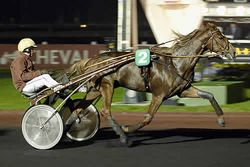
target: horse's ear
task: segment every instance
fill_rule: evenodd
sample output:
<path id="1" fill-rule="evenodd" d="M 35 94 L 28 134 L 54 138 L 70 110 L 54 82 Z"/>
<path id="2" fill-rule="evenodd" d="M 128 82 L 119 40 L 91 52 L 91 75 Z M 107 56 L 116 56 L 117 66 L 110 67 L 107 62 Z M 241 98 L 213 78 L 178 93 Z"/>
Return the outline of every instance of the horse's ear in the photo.
<path id="1" fill-rule="evenodd" d="M 208 22 L 208 26 L 212 27 L 216 27 L 215 23 L 213 22 Z"/>

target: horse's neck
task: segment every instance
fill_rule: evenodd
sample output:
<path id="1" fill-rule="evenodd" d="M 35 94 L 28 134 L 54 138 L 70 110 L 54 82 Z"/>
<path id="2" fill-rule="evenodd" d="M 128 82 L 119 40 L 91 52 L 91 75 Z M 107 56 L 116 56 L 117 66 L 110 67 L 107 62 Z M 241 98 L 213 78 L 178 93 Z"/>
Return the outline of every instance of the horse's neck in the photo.
<path id="1" fill-rule="evenodd" d="M 202 54 L 204 52 L 203 48 L 203 44 L 206 42 L 208 37 L 204 37 L 202 36 L 198 38 L 195 38 L 189 42 L 190 43 L 185 45 L 185 46 L 179 48 L 173 52 L 173 55 L 176 56 L 193 56 Z M 195 69 L 194 68 L 197 63 L 199 59 L 198 57 L 194 58 L 180 58 L 172 59 L 174 65 L 180 76 L 184 77 L 188 77 L 187 74 L 188 74 Z"/>
<path id="2" fill-rule="evenodd" d="M 194 56 L 200 54 L 202 48 L 201 47 L 202 44 L 199 44 L 202 42 L 196 41 L 193 42 L 186 46 L 182 47 L 175 51 L 173 53 L 174 56 Z M 193 60 L 194 61 L 198 61 L 198 59 L 196 58 L 177 58 L 173 59 L 173 64 L 176 66 L 184 68 L 182 69 L 190 68 L 190 65 L 194 64 Z"/>

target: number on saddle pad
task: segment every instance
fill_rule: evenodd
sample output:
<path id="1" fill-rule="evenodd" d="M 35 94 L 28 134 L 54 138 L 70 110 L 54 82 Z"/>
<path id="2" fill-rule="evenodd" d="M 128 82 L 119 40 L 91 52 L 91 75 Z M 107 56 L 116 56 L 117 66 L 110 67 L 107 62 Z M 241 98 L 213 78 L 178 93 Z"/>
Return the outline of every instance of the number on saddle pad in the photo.
<path id="1" fill-rule="evenodd" d="M 136 49 L 135 60 L 136 65 L 141 67 L 142 66 L 146 66 L 150 64 L 150 50 L 148 49 L 138 49 L 137 51 Z"/>

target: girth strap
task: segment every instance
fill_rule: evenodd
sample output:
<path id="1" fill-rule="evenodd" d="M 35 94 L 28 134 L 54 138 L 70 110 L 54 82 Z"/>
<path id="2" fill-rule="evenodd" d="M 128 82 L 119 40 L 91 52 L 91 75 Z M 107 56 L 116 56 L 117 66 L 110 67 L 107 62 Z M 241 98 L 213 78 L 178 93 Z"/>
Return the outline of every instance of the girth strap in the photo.
<path id="1" fill-rule="evenodd" d="M 149 82 L 150 68 L 147 66 L 143 67 L 140 67 L 141 71 L 141 75 L 143 79 L 146 90 L 149 91 L 150 89 Z"/>

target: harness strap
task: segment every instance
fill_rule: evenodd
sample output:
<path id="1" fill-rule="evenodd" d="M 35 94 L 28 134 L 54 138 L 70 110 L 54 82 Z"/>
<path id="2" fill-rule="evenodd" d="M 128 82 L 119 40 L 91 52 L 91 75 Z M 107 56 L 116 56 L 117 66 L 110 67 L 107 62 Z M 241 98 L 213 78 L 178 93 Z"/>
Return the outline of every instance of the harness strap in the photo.
<path id="1" fill-rule="evenodd" d="M 148 66 L 144 67 L 142 67 L 140 68 L 141 72 L 141 75 L 143 79 L 146 90 L 149 91 L 150 90 L 149 81 L 150 70 Z"/>

